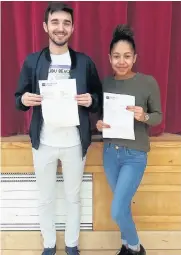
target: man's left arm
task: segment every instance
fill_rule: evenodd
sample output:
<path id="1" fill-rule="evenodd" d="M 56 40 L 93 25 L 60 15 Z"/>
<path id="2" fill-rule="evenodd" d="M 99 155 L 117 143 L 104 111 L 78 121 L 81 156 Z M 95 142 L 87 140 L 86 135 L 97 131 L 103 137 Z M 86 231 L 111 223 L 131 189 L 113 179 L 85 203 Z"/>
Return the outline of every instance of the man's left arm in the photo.
<path id="1" fill-rule="evenodd" d="M 88 107 L 89 111 L 93 113 L 98 112 L 101 114 L 102 113 L 103 101 L 103 97 L 102 84 L 99 78 L 97 70 L 95 65 L 93 61 L 89 58 L 88 69 L 88 76 L 87 74 L 88 79 L 87 79 L 89 91 L 90 95 L 91 95 L 92 101 L 91 105 Z"/>

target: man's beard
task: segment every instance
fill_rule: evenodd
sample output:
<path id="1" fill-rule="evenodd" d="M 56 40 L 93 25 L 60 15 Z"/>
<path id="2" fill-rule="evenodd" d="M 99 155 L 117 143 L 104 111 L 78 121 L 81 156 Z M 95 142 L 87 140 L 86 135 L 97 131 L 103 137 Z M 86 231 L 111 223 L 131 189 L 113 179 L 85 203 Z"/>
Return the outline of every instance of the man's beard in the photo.
<path id="1" fill-rule="evenodd" d="M 66 40 L 62 42 L 56 42 L 49 34 L 49 39 L 57 46 L 63 46 L 69 41 L 67 40 Z"/>

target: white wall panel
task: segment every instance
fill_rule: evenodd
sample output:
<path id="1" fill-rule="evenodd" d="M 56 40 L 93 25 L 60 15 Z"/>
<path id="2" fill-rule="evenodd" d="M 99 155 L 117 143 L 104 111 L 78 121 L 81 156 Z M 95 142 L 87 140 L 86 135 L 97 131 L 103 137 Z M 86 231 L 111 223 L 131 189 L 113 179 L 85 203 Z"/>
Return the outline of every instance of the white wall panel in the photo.
<path id="1" fill-rule="evenodd" d="M 39 230 L 39 223 L 37 207 L 38 205 L 38 193 L 35 176 L 34 174 L 1 174 L 1 203 L 0 207 L 1 211 L 1 230 L 17 230 L 19 229 L 24 230 Z M 81 192 L 81 229 L 86 229 L 84 230 L 92 229 L 92 174 L 84 174 Z M 63 179 L 61 174 L 57 174 L 57 181 L 56 204 L 56 226 L 57 230 L 64 230 L 65 226 L 66 216 L 66 209 L 65 205 L 63 183 Z"/>

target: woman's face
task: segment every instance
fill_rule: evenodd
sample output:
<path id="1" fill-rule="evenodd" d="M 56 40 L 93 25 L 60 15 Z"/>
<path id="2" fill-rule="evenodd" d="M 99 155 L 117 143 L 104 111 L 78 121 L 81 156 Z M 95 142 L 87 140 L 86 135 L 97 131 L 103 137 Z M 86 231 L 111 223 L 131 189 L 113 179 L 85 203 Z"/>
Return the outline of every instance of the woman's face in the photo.
<path id="1" fill-rule="evenodd" d="M 126 41 L 118 41 L 113 47 L 111 53 L 111 55 L 109 55 L 110 62 L 113 70 L 117 76 L 124 76 L 130 73 L 132 69 L 133 65 L 136 61 L 136 56 L 130 43 Z"/>

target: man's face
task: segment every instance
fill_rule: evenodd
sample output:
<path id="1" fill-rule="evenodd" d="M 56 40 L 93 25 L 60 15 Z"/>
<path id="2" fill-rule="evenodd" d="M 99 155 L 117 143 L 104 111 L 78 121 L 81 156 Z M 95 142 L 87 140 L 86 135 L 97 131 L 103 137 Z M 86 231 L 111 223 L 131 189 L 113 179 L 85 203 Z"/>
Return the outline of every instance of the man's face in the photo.
<path id="1" fill-rule="evenodd" d="M 45 32 L 47 32 L 49 36 L 49 38 L 54 44 L 58 46 L 62 46 L 66 44 L 71 36 L 73 32 L 74 28 L 72 22 L 71 14 L 68 13 L 64 11 L 60 11 L 49 14 L 47 25 L 45 22 L 43 24 Z"/>

